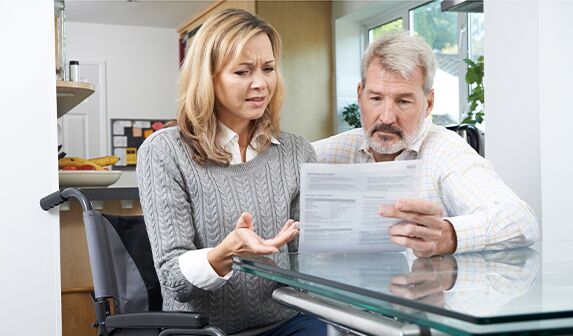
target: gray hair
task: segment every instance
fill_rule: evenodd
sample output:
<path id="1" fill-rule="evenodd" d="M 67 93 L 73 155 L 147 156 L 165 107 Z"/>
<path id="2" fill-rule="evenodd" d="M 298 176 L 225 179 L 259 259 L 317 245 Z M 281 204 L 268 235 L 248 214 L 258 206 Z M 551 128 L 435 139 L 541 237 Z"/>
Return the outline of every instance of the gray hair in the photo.
<path id="1" fill-rule="evenodd" d="M 376 59 L 385 70 L 400 73 L 402 77 L 408 78 L 413 74 L 417 67 L 420 67 L 424 78 L 424 93 L 429 93 L 432 88 L 437 66 L 436 58 L 432 50 L 425 40 L 418 36 L 410 36 L 408 32 L 394 32 L 386 34 L 370 44 L 362 58 L 361 70 L 362 84 L 364 87 L 366 73 L 371 63 Z"/>

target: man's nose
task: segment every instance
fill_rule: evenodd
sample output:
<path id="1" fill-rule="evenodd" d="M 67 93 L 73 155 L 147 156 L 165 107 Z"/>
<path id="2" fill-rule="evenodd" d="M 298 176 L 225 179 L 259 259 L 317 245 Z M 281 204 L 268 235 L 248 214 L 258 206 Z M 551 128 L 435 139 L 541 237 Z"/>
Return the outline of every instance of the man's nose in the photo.
<path id="1" fill-rule="evenodd" d="M 381 104 L 380 109 L 379 120 L 385 124 L 392 124 L 396 122 L 396 118 L 395 107 L 393 103 L 389 101 L 386 101 Z"/>

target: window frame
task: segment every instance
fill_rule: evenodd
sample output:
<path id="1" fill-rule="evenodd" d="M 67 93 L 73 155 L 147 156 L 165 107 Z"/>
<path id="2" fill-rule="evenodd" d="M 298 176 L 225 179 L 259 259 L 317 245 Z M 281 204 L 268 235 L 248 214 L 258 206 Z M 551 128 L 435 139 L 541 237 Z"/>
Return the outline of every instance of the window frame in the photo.
<path id="1" fill-rule="evenodd" d="M 422 0 L 424 1 L 407 1 L 399 4 L 391 10 L 375 15 L 368 19 L 361 21 L 361 54 L 365 54 L 364 53 L 369 44 L 369 31 L 374 28 L 391 22 L 401 18 L 403 23 L 403 30 L 410 31 L 410 11 L 436 1 Z M 468 58 L 469 54 L 468 42 L 469 38 L 469 13 L 457 13 L 458 51 L 459 64 L 458 68 L 459 78 L 459 122 L 463 121 L 464 114 L 467 104 L 467 97 L 469 88 L 465 81 L 466 65 L 463 59 Z"/>

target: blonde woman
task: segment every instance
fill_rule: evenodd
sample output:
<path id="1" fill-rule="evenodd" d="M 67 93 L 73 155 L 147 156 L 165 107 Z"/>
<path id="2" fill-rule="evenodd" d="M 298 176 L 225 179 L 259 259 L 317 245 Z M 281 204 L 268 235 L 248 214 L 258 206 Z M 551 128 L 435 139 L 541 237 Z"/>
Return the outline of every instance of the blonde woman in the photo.
<path id="1" fill-rule="evenodd" d="M 278 284 L 244 273 L 231 271 L 232 256 L 247 254 L 268 254 L 279 251 L 296 250 L 296 237 L 299 231 L 298 217 L 299 171 L 301 163 L 316 160 L 312 147 L 303 137 L 279 131 L 279 120 L 283 99 L 283 85 L 279 65 L 281 42 L 275 29 L 259 18 L 242 10 L 230 9 L 210 17 L 195 35 L 183 65 L 181 74 L 177 126 L 157 132 L 147 139 L 140 149 L 137 170 L 141 201 L 157 272 L 162 286 L 163 310 L 200 311 L 208 315 L 210 323 L 231 334 L 252 335 L 322 335 L 326 333 L 326 326 L 315 318 L 286 309 L 272 301 L 271 294 Z"/>

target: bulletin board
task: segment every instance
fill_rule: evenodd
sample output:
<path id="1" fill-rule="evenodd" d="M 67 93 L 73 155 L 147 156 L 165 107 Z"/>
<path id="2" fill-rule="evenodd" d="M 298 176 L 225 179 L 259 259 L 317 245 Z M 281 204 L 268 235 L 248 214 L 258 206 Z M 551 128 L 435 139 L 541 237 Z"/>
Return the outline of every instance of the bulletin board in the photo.
<path id="1" fill-rule="evenodd" d="M 157 119 L 111 119 L 111 152 L 121 159 L 113 166 L 113 170 L 134 170 L 137 162 L 137 151 L 145 139 L 155 132 L 165 127 L 173 125 L 176 122 L 173 120 Z"/>

